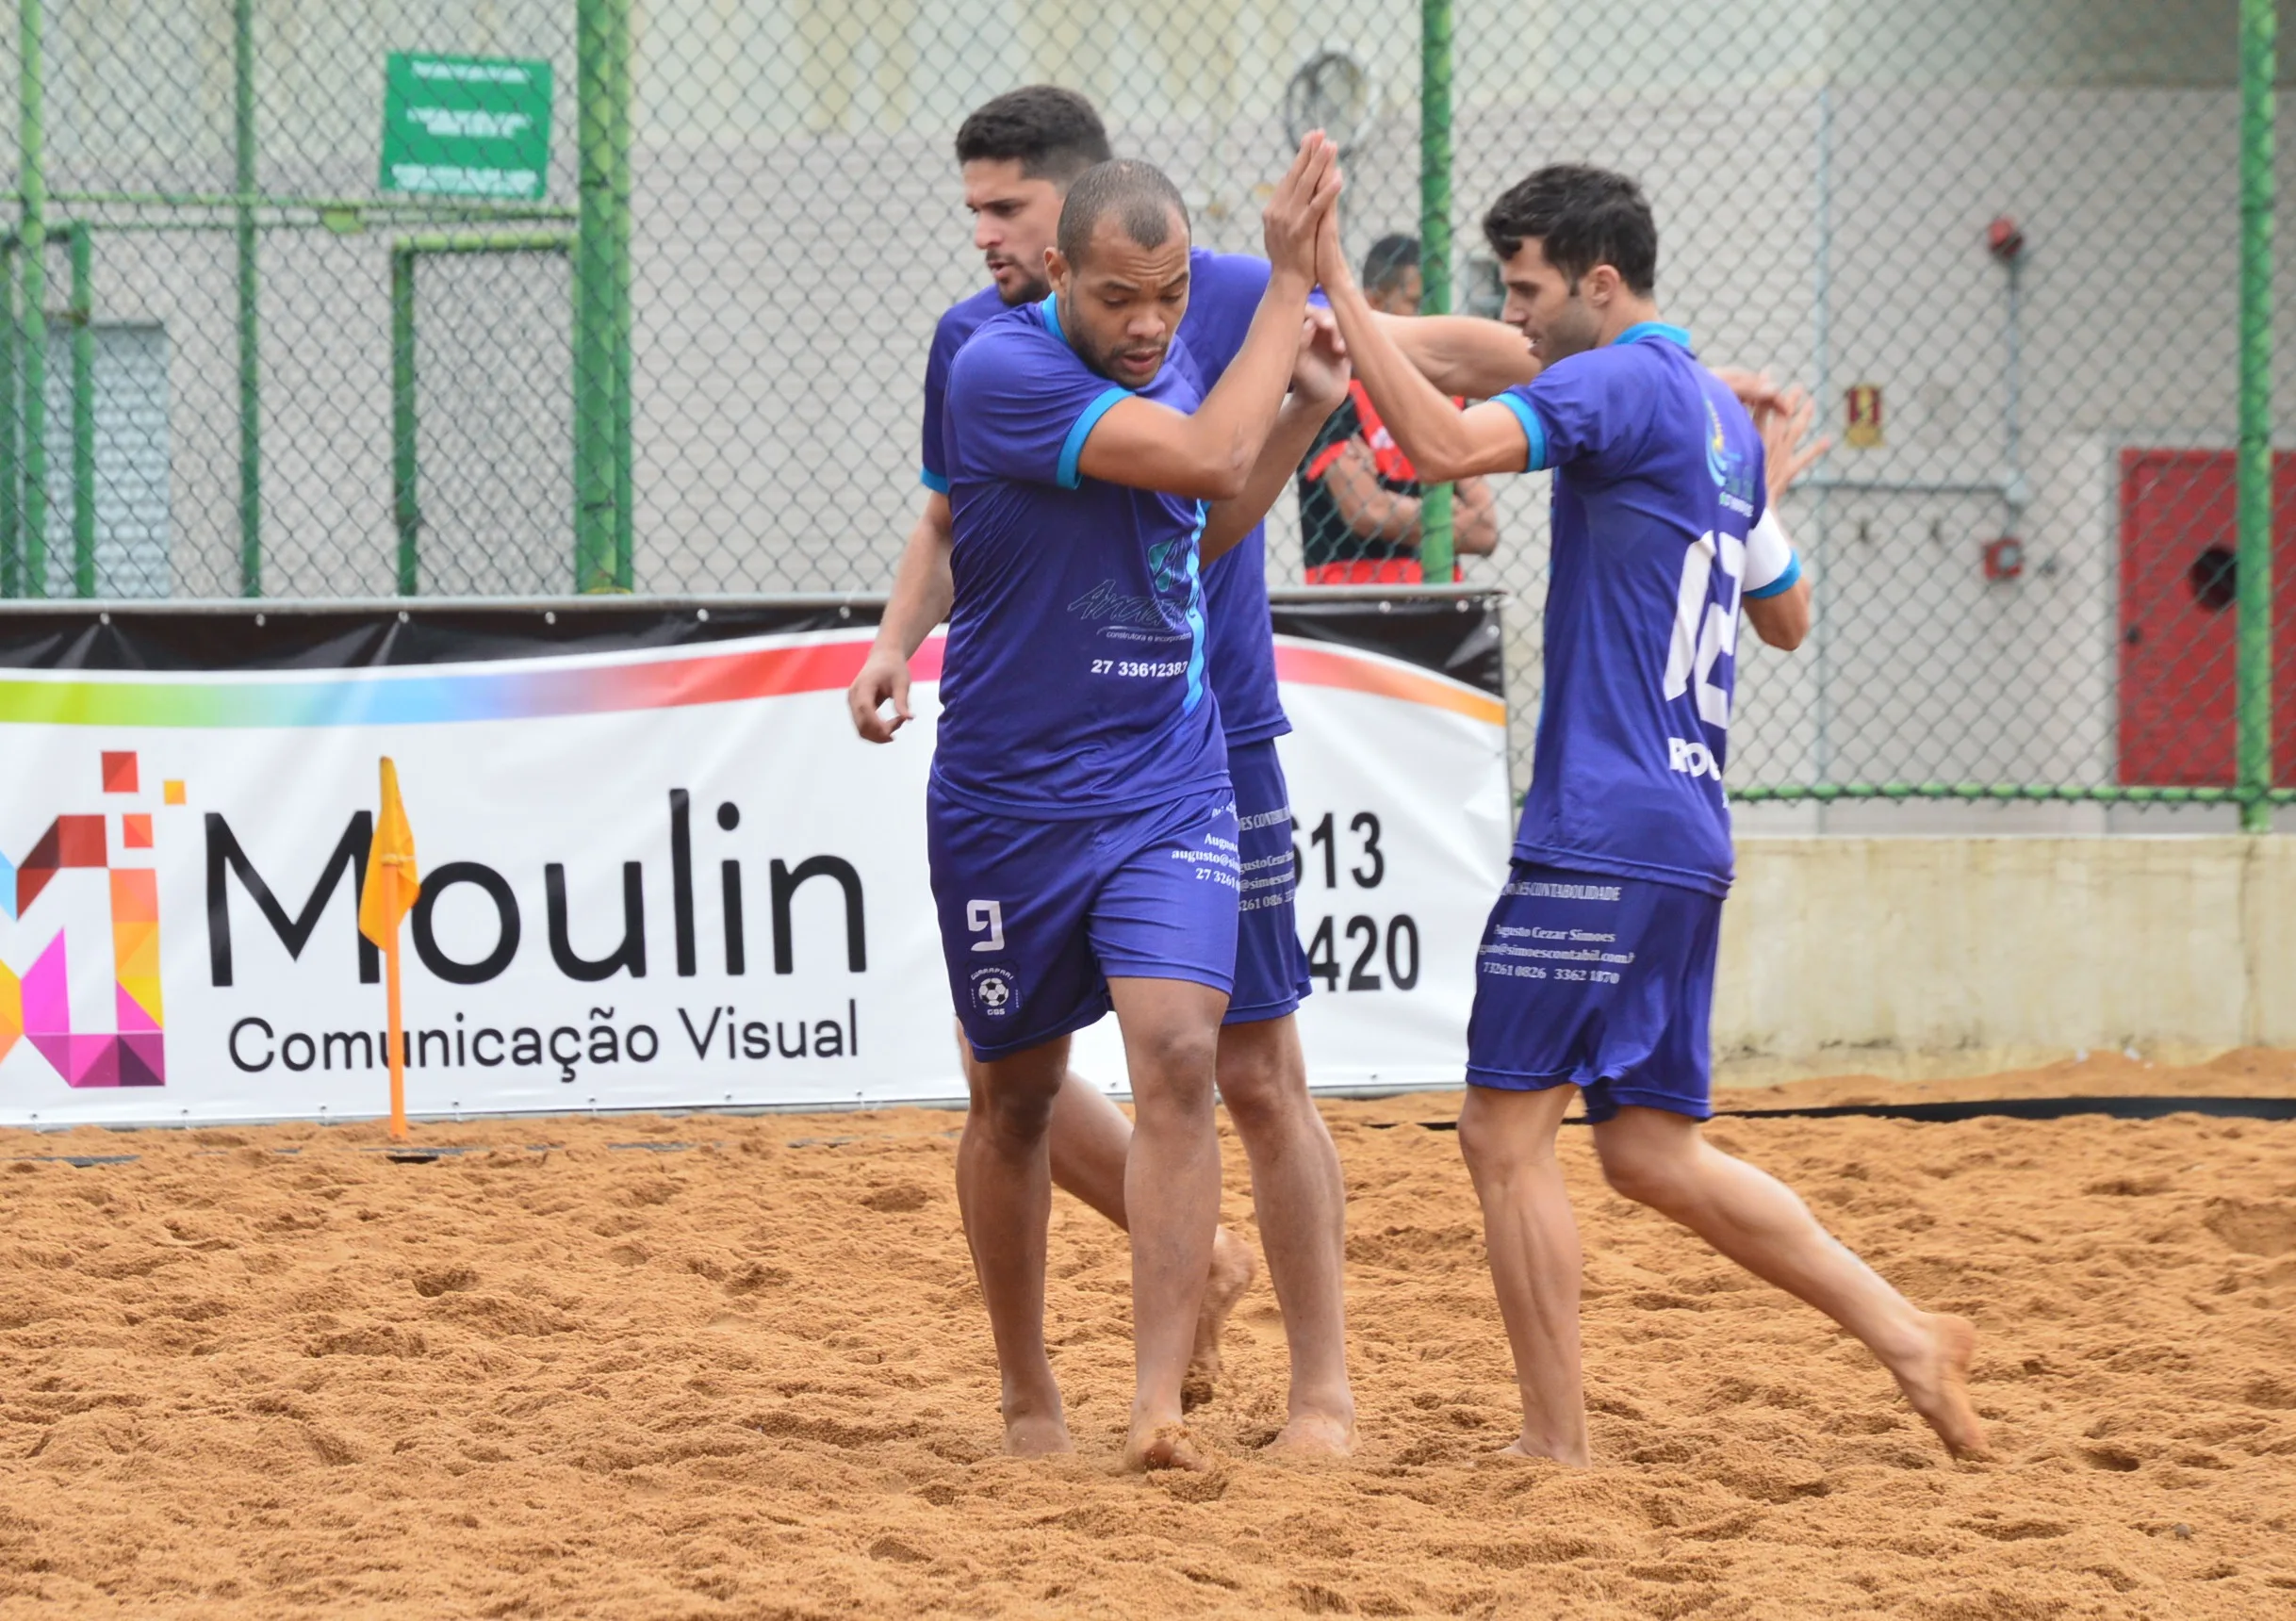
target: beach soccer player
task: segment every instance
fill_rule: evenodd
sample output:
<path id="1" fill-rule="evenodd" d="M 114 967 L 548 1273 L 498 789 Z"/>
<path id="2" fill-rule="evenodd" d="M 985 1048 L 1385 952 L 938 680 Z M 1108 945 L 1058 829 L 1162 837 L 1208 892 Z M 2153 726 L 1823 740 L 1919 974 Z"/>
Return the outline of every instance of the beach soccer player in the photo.
<path id="1" fill-rule="evenodd" d="M 1182 1429 L 1182 1390 L 1209 1267 L 1222 1185 L 1213 1091 L 1222 1023 L 1235 981 L 1241 856 L 1224 736 L 1209 677 L 1201 565 L 1257 525 L 1347 384 L 1330 331 L 1306 320 L 1316 228 L 1337 192 L 1336 152 L 1319 134 L 1305 140 L 1263 216 L 1271 270 L 1247 334 L 1218 384 L 1203 392 L 1178 328 L 1189 299 L 1190 227 L 1176 188 L 1152 166 L 1117 161 L 1088 170 L 1068 190 L 1047 268 L 1052 295 L 991 317 L 950 364 L 943 423 L 953 592 L 927 812 L 928 855 L 952 994 L 974 1062 L 975 1095 L 959 1152 L 959 1202 L 997 1348 L 1008 1449 L 1023 1454 L 1066 1449 L 1070 1437 L 1042 1334 L 1051 1116 L 1067 1070 L 1068 1036 L 1114 1008 L 1124 1042 L 1138 1118 L 1126 1159 L 1124 1204 L 1131 1237 L 1137 1385 L 1124 1459 L 1131 1467 L 1193 1466 L 1202 1461 Z"/>
<path id="2" fill-rule="evenodd" d="M 1345 1362 L 1344 1186 L 1337 1153 L 1310 1097 L 1294 1012 L 1311 984 L 1294 917 L 1290 803 L 1274 741 L 1289 729 L 1278 696 L 1266 582 L 1264 529 L 1255 526 L 1203 572 L 1206 657 L 1237 795 L 1241 875 L 1235 989 L 1220 1037 L 1218 1084 L 1250 1163 L 1259 1224 L 1282 1313 L 1291 1365 L 1287 1422 L 1271 1445 L 1279 1449 L 1341 1453 L 1353 1447 L 1353 1411 Z M 951 585 L 948 478 L 942 427 L 950 365 L 971 336 L 1002 309 L 1045 297 L 1045 259 L 1069 184 L 1109 153 L 1105 128 L 1089 100 L 1058 87 L 1031 86 L 995 97 L 967 116 L 955 139 L 966 197 L 992 283 L 941 317 L 927 367 L 923 442 L 924 509 L 903 555 L 875 646 L 848 693 L 857 730 L 870 741 L 886 742 L 909 716 L 909 660 L 949 611 Z M 1055 1183 L 1122 1225 L 1130 1122 L 1096 1088 L 1074 1073 L 1065 1076 L 1051 1117 L 1051 1163 Z M 1181 338 L 1201 387 L 1216 385 L 1240 348 L 1271 280 L 1267 260 L 1192 248 Z M 1427 326 L 1417 364 L 1491 392 L 1525 375 L 1520 339 L 1494 322 Z M 1251 1252 L 1222 1230 L 1197 1329 L 1189 1387 L 1201 1395 L 1217 1368 L 1219 1328 L 1251 1276 Z"/>
<path id="3" fill-rule="evenodd" d="M 874 646 L 847 694 L 857 731 L 866 741 L 885 744 L 910 718 L 909 661 L 950 610 L 952 534 L 943 424 L 950 364 L 966 340 L 995 314 L 1049 296 L 1045 264 L 1069 187 L 1081 173 L 1113 156 L 1104 125 L 1090 100 L 1059 87 L 1038 85 L 1007 92 L 976 108 L 959 125 L 955 145 L 975 237 L 992 283 L 941 316 L 927 358 L 921 439 L 925 501 L 900 559 Z M 1132 1122 L 1100 1090 L 1073 1071 L 1065 1074 L 1053 1111 L 1050 1153 L 1054 1183 L 1122 1227 L 1126 1223 L 1123 1186 Z M 1220 1334 L 1255 1271 L 1251 1250 L 1222 1227 L 1215 1234 L 1213 1260 L 1194 1340 L 1190 1384 L 1206 1393 L 1220 1367 Z M 959 1033 L 969 1090 L 978 1103 L 979 1075 Z M 1337 1299 L 1339 1263 L 1335 1240 L 1331 1266 L 1333 1300 Z M 1237 331 L 1237 342 L 1257 306 L 1255 289 Z M 1189 307 L 1199 313 L 1210 301 L 1197 285 Z M 1322 1228 L 1302 1224 L 1313 1238 Z"/>
<path id="4" fill-rule="evenodd" d="M 1335 229 L 1323 232 L 1318 266 L 1357 376 L 1421 475 L 1433 480 L 1553 468 L 1551 579 L 1545 612 L 1544 696 L 1512 867 L 1479 948 L 1460 1143 L 1483 1208 L 1488 1253 L 1523 1399 L 1523 1429 L 1510 1449 L 1583 1465 L 1589 1457 L 1579 1354 L 1580 1245 L 1554 1148 L 1567 1101 L 1582 1093 L 1604 1175 L 1614 1189 L 1686 1225 L 1730 1259 L 1827 1313 L 1876 1352 L 1916 1410 L 1956 1456 L 1982 1454 L 1985 1435 L 1965 1389 L 1975 1334 L 1964 1319 L 1921 1312 L 1821 1227 L 1791 1189 L 1702 1139 L 1711 1109 L 1709 1021 L 1721 908 L 1734 871 L 1723 780 L 1740 609 L 1764 642 L 1791 649 L 1808 631 L 1809 587 L 1769 501 L 1799 470 L 1801 412 L 1765 438 L 1654 303 L 1658 237 L 1647 201 L 1631 179 L 1589 167 L 1542 168 L 1500 197 L 1483 223 L 1507 288 L 1505 313 L 1545 365 L 1537 379 L 1462 414 L 1386 339 L 1353 280 Z"/>

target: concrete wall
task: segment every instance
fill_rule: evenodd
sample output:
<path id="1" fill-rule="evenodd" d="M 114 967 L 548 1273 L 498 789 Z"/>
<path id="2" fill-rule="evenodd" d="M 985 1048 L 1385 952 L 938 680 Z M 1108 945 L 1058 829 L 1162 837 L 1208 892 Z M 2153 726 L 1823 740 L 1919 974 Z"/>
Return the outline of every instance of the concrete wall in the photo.
<path id="1" fill-rule="evenodd" d="M 1779 1072 L 1903 1072 L 1914 1062 L 1958 1057 L 1972 1071 L 2014 1066 L 2135 1044 L 2147 1056 L 2189 1056 L 2241 1045 L 2296 1046 L 2296 840 L 2239 837 L 2028 838 L 1748 838 L 1739 841 L 1739 881 L 1725 909 L 1714 1043 L 1726 1071 L 1766 1077 Z"/>

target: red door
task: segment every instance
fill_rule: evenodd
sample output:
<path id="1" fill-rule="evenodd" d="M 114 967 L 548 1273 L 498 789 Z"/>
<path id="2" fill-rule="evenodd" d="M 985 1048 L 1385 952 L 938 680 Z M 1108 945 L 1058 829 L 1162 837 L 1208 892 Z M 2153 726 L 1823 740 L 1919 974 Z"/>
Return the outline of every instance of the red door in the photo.
<path id="1" fill-rule="evenodd" d="M 2237 598 L 2235 456 L 2227 451 L 2127 450 L 2123 452 L 2118 781 L 2128 785 L 2231 787 L 2235 783 Z M 2273 461 L 2275 559 L 2274 778 L 2277 783 L 2296 782 L 2296 456 L 2282 454 Z"/>

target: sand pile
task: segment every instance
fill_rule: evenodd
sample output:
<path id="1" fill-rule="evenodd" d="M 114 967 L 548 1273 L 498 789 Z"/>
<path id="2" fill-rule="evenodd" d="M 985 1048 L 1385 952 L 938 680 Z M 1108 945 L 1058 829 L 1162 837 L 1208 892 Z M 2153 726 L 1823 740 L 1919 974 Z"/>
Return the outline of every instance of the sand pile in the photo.
<path id="1" fill-rule="evenodd" d="M 1715 1135 L 1796 1182 L 1833 1227 L 1922 1300 L 1973 1316 L 1986 1335 L 1975 1385 L 2003 1461 L 1952 1466 L 1854 1343 L 1599 1187 L 1583 1133 L 1566 1138 L 1589 1250 L 1587 1352 L 1599 1467 L 1583 1474 L 1484 1456 L 1514 1433 L 1514 1389 L 1453 1137 L 1387 1121 L 1443 1118 L 1450 1098 L 1331 1106 L 1352 1188 L 1352 1311 L 1365 1446 L 1351 1466 L 1276 1465 L 1254 1455 L 1282 1416 L 1281 1324 L 1263 1279 L 1238 1316 L 1227 1386 L 1197 1420 L 1222 1462 L 1213 1476 L 1140 1481 L 1110 1473 L 1130 1388 L 1125 1252 L 1114 1232 L 1065 1198 L 1056 1204 L 1051 1318 L 1081 1456 L 1029 1465 L 996 1457 L 993 1369 L 951 1193 L 951 1115 L 510 1122 L 422 1130 L 467 1152 L 421 1166 L 387 1162 L 374 1127 L 0 1137 L 0 1155 L 136 1154 L 97 1167 L 0 1156 L 0 1611 L 256 1616 L 309 1611 L 503 1616 L 1434 1614 L 1551 1616 L 2288 1617 L 2296 1602 L 2296 1123 L 1735 1122 Z M 1230 1144 L 1230 1219 L 1251 1230 L 1241 1154 Z"/>

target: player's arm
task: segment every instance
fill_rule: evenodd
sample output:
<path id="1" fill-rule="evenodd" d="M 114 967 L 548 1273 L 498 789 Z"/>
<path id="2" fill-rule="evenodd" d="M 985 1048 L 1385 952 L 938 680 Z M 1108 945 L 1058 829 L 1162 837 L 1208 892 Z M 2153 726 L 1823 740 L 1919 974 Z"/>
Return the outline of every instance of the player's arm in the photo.
<path id="1" fill-rule="evenodd" d="M 1753 413 L 1763 440 L 1765 509 L 1748 537 L 1742 602 L 1749 623 L 1763 643 L 1789 652 L 1804 642 L 1812 626 L 1812 586 L 1791 540 L 1778 516 L 1777 501 L 1829 450 L 1831 440 L 1809 438 L 1816 406 L 1805 390 L 1797 387 L 1782 392 L 1776 401 Z"/>
<path id="2" fill-rule="evenodd" d="M 1486 480 L 1479 477 L 1461 480 L 1454 487 L 1453 522 L 1453 545 L 1457 555 L 1488 556 L 1496 550 L 1498 540 L 1494 492 Z"/>
<path id="3" fill-rule="evenodd" d="M 1290 394 L 1280 410 L 1243 489 L 1235 497 L 1212 505 L 1199 546 L 1200 558 L 1207 564 L 1229 549 L 1260 522 L 1288 484 L 1334 411 L 1347 396 L 1349 369 L 1328 313 L 1311 311 L 1296 342 Z"/>
<path id="4" fill-rule="evenodd" d="M 929 495 L 897 565 L 894 584 L 871 649 L 847 694 L 850 715 L 861 739 L 885 744 L 910 718 L 909 661 L 930 633 L 948 615 L 954 596 L 951 558 L 953 526 L 948 496 L 935 491 Z M 880 709 L 889 700 L 894 710 L 889 721 Z"/>
<path id="5" fill-rule="evenodd" d="M 1261 522 L 1291 481 L 1335 402 L 1305 400 L 1295 392 L 1283 405 L 1243 488 L 1233 498 L 1213 503 L 1199 545 L 1201 561 L 1207 564 L 1227 551 Z"/>
<path id="6" fill-rule="evenodd" d="M 1317 476 L 1321 481 L 1351 532 L 1365 540 L 1409 541 L 1418 538 L 1420 515 L 1419 499 L 1386 489 L 1380 483 L 1369 452 L 1360 439 L 1351 439 Z"/>
<path id="7" fill-rule="evenodd" d="M 1373 311 L 1372 320 L 1418 372 L 1442 393 L 1462 398 L 1487 399 L 1513 385 L 1533 382 L 1543 368 L 1519 331 L 1500 321 L 1463 316 L 1396 317 Z"/>
<path id="8" fill-rule="evenodd" d="M 1742 593 L 1742 604 L 1749 624 L 1763 643 L 1785 651 L 1795 650 L 1806 638 L 1812 625 L 1812 588 L 1796 553 L 1773 510 L 1765 513 L 1747 540 L 1747 582 Z"/>
<path id="9" fill-rule="evenodd" d="M 1377 319 L 1355 282 L 1339 245 L 1336 220 L 1327 222 L 1319 238 L 1318 265 L 1322 285 L 1347 345 L 1349 360 L 1392 435 L 1427 483 L 1440 483 L 1485 473 L 1520 472 L 1529 465 L 1530 444 L 1521 421 L 1508 405 L 1487 402 L 1460 413 L 1447 393 L 1421 374 Z"/>
<path id="10" fill-rule="evenodd" d="M 1076 466 L 1084 475 L 1107 482 L 1222 503 L 1245 494 L 1280 410 L 1300 348 L 1301 325 L 1314 279 L 1316 232 L 1340 189 L 1335 148 L 1318 132 L 1308 136 L 1263 214 L 1263 229 L 1271 265 L 1270 280 L 1243 344 L 1215 386 L 1191 415 L 1137 398 L 1121 399 L 1091 427 Z"/>
<path id="11" fill-rule="evenodd" d="M 1510 387 L 1534 381 L 1544 368 L 1517 330 L 1498 320 L 1460 316 L 1396 317 L 1374 311 L 1374 320 L 1417 369 L 1441 391 L 1456 397 L 1488 399 Z M 1776 384 L 1765 372 L 1727 366 L 1711 368 L 1752 413 L 1778 406 L 1793 392 Z"/>

